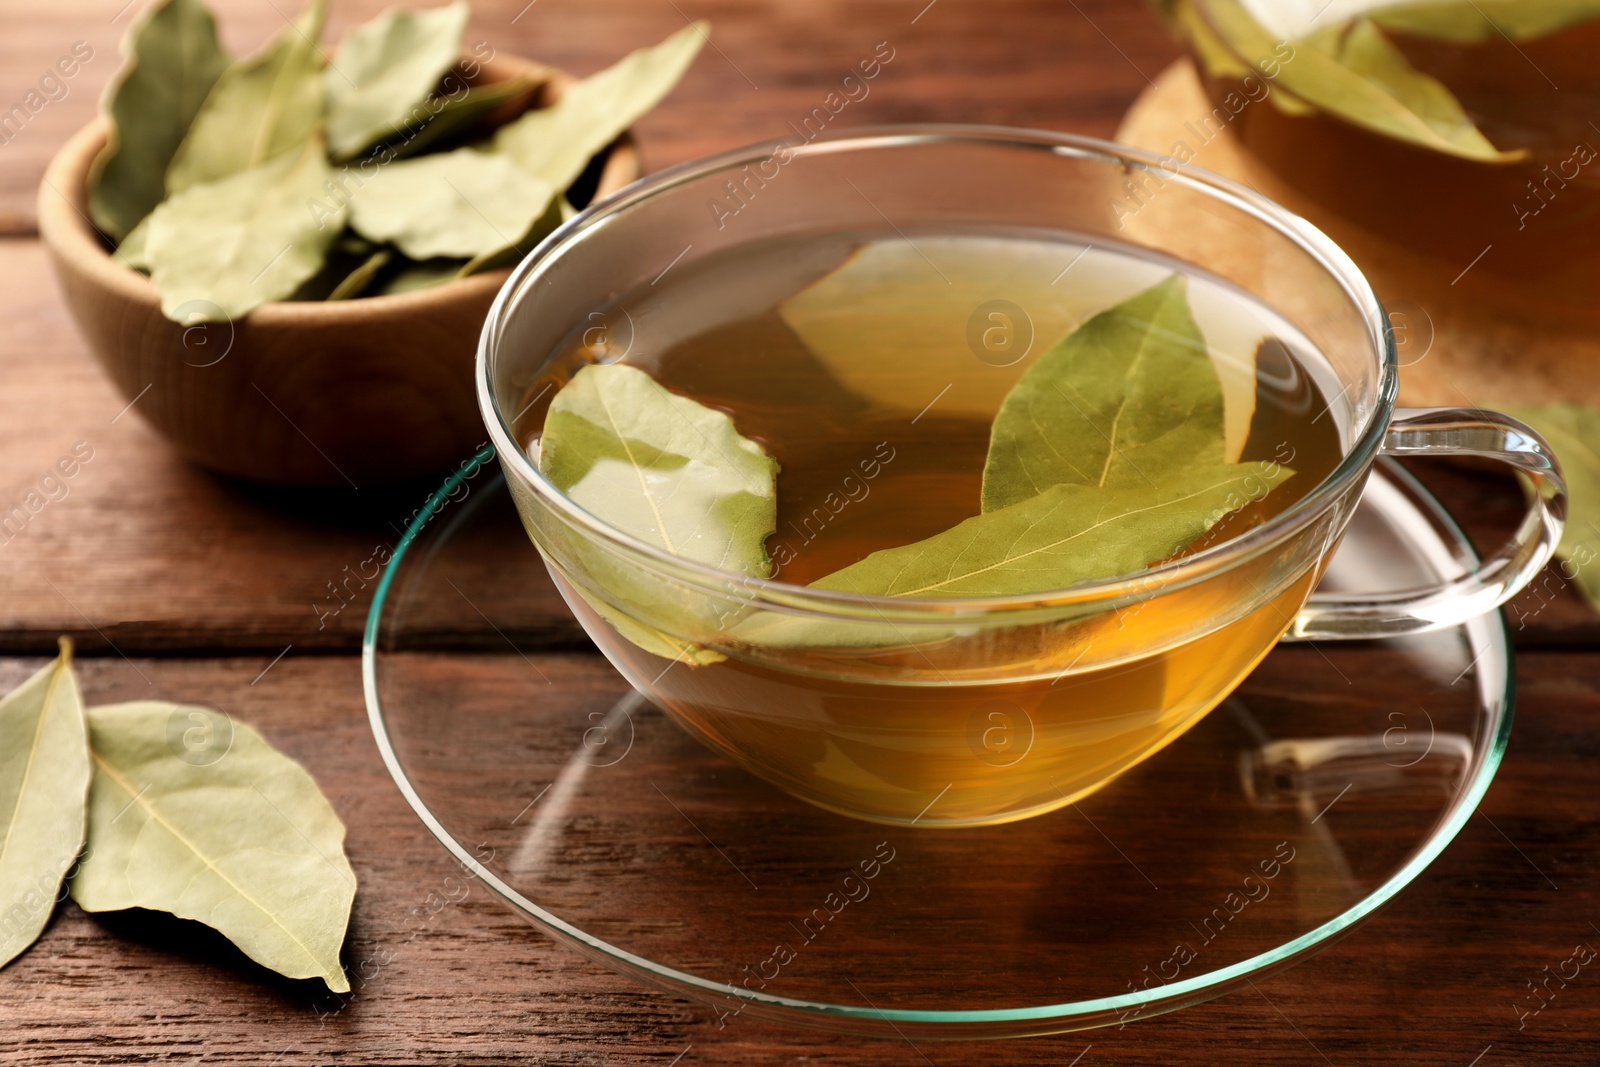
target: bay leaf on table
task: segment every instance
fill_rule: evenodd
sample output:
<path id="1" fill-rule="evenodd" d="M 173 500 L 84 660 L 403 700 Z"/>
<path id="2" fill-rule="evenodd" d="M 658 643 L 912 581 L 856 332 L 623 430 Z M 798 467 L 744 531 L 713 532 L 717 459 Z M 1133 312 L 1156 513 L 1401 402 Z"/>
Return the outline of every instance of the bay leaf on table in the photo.
<path id="1" fill-rule="evenodd" d="M 109 126 L 107 142 L 97 154 L 88 175 L 88 209 L 97 228 L 119 242 L 166 197 L 165 174 L 191 122 L 230 59 L 218 43 L 214 19 L 201 0 L 163 0 L 139 17 L 122 39 L 124 63 L 104 95 L 101 107 Z"/>
<path id="2" fill-rule="evenodd" d="M 674 555 L 744 575 L 766 578 L 773 570 L 764 543 L 776 528 L 776 462 L 759 444 L 740 435 L 729 415 L 668 391 L 641 370 L 619 363 L 583 367 L 551 402 L 539 444 L 539 470 L 570 499 L 602 522 Z M 707 632 L 717 628 L 718 604 L 674 589 L 574 538 L 563 548 L 581 560 L 587 576 L 610 595 L 603 599 L 580 589 L 586 601 L 630 640 L 655 654 L 696 664 L 714 662 L 722 656 L 683 637 L 684 632 Z"/>
<path id="3" fill-rule="evenodd" d="M 270 746 L 253 728 L 232 720 L 230 747 L 215 761 L 183 759 L 172 739 L 173 723 L 215 727 L 222 713 L 165 702 L 143 701 L 90 708 L 88 712 L 93 778 L 89 798 L 88 851 L 72 884 L 72 897 L 85 911 L 102 912 L 142 907 L 211 925 L 257 962 L 290 978 L 322 978 L 334 993 L 350 989 L 339 959 L 357 882 L 342 849 L 346 829 L 305 769 Z"/>
<path id="4" fill-rule="evenodd" d="M 995 511 L 1021 502 L 1059 484 L 1118 489 L 1154 487 L 1226 460 L 1224 390 L 1203 336 L 1189 311 L 1184 277 L 1176 275 L 1090 318 L 1032 365 L 1007 394 L 994 420 L 982 484 L 982 511 Z"/>
<path id="5" fill-rule="evenodd" d="M 347 32 L 323 75 L 328 104 L 327 131 L 329 151 L 336 161 L 353 158 L 394 132 L 414 124 L 420 117 L 419 106 L 428 98 L 443 77 L 456 63 L 469 13 L 466 0 L 456 0 L 446 6 L 420 11 L 391 8 Z"/>
<path id="6" fill-rule="evenodd" d="M 350 224 L 357 232 L 372 240 L 395 245 L 411 259 L 422 260 L 439 257 L 473 258 L 514 244 L 547 209 L 557 190 L 546 181 L 526 173 L 505 157 L 466 147 L 451 152 L 420 156 L 383 165 L 350 197 Z"/>
<path id="7" fill-rule="evenodd" d="M 1546 438 L 1560 461 L 1568 490 L 1568 519 L 1556 554 L 1563 560 L 1562 576 L 1574 582 L 1590 604 L 1600 609 L 1600 409 L 1588 404 L 1569 403 L 1549 405 L 1494 405 L 1501 410 L 1527 423 Z"/>
<path id="8" fill-rule="evenodd" d="M 71 664 L 72 645 L 63 637 L 58 657 L 0 700 L 0 968 L 33 943 L 52 915 L 62 881 L 83 849 L 90 770 L 87 730 L 81 696 Z"/>
<path id="9" fill-rule="evenodd" d="M 299 18 L 284 28 L 259 51 L 228 66 L 211 89 L 179 147 L 165 176 L 167 193 L 176 194 L 196 184 L 225 178 L 300 148 L 323 125 L 325 102 L 319 41 L 327 0 L 313 0 Z"/>
<path id="10" fill-rule="evenodd" d="M 1277 54 L 1282 43 L 1257 22 L 1240 0 L 1210 0 L 1211 26 L 1236 54 L 1254 67 L 1278 67 L 1273 86 L 1326 113 L 1384 135 L 1442 153 L 1487 163 L 1506 163 L 1523 159 L 1525 151 L 1501 152 L 1478 130 L 1447 86 L 1413 67 L 1400 51 L 1367 18 L 1321 29 L 1293 43 L 1292 58 L 1283 59 Z"/>
<path id="11" fill-rule="evenodd" d="M 1060 483 L 1016 504 L 979 514 L 923 541 L 879 551 L 812 583 L 810 587 L 854 594 L 893 597 L 978 597 L 1056 591 L 1092 579 L 1134 575 L 1191 544 L 1228 514 L 1262 497 L 1295 473 L 1278 465 L 1214 463 L 1188 469 L 1181 478 L 1155 486 L 1108 487 Z M 843 625 L 835 621 L 768 613 L 749 617 L 734 627 L 733 637 L 755 644 L 788 647 L 892 646 L 912 642 L 911 633 L 891 623 Z M 956 635 L 955 627 L 915 629 L 916 644 Z"/>
<path id="12" fill-rule="evenodd" d="M 1383 6 L 1371 12 L 1369 17 L 1384 28 L 1459 44 L 1476 44 L 1503 36 L 1515 42 L 1547 36 L 1573 25 L 1600 17 L 1600 0 L 1434 0 L 1430 2 L 1403 3 Z"/>
<path id="13" fill-rule="evenodd" d="M 550 183 L 557 191 L 564 191 L 583 172 L 590 158 L 608 145 L 639 118 L 654 107 L 674 88 L 707 39 L 709 23 L 697 22 L 684 27 L 655 46 L 634 51 L 613 66 L 571 85 L 553 106 L 530 111 L 495 132 L 493 149 L 514 159 L 524 169 Z"/>
<path id="14" fill-rule="evenodd" d="M 320 136 L 313 136 L 298 149 L 217 181 L 194 185 L 168 199 L 152 214 L 146 251 L 153 281 L 161 297 L 163 313 L 175 318 L 182 308 L 185 322 L 239 319 L 264 302 L 287 298 L 320 269 L 328 248 L 343 232 L 343 206 L 332 220 L 314 217 L 307 204 L 321 195 L 323 183 L 331 173 Z"/>

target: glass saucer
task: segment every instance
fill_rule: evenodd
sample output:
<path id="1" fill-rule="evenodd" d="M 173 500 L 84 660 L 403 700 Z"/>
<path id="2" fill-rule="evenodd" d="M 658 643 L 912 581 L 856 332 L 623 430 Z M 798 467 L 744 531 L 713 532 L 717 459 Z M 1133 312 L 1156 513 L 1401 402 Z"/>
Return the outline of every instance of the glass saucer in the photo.
<path id="1" fill-rule="evenodd" d="M 630 689 L 568 618 L 495 473 L 472 465 L 450 479 L 408 530 L 376 590 L 362 656 L 371 726 L 392 776 L 423 822 L 460 863 L 538 928 L 596 960 L 660 989 L 709 1004 L 725 1027 L 747 1017 L 886 1037 L 1002 1037 L 1057 1032 L 1138 1020 L 1218 996 L 1303 959 L 1347 933 L 1412 881 L 1454 837 L 1481 799 L 1500 761 L 1511 723 L 1510 649 L 1499 613 L 1455 630 L 1385 642 L 1279 645 L 1230 699 L 1177 741 L 1081 803 L 1028 821 L 956 832 L 893 828 L 843 818 L 796 801 L 704 749 Z M 1430 495 L 1387 460 L 1378 468 L 1323 585 L 1344 591 L 1408 588 L 1454 574 L 1475 557 L 1459 530 Z"/>

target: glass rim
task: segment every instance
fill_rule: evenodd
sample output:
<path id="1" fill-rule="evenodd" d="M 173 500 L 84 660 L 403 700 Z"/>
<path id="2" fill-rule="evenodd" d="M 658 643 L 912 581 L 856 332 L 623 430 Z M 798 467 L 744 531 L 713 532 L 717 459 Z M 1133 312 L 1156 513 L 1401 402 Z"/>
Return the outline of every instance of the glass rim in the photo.
<path id="1" fill-rule="evenodd" d="M 1212 172 L 1165 157 L 1098 138 L 1037 129 L 975 124 L 900 124 L 826 132 L 799 146 L 783 140 L 762 141 L 671 167 L 641 179 L 582 210 L 546 237 L 513 271 L 496 296 L 482 328 L 474 369 L 480 413 L 502 464 L 512 465 L 519 479 L 584 535 L 612 550 L 639 557 L 683 582 L 751 602 L 822 616 L 882 621 L 887 613 L 906 621 L 938 621 L 1130 599 L 1183 587 L 1240 564 L 1314 523 L 1371 464 L 1377 455 L 1391 419 L 1398 392 L 1398 359 L 1387 316 L 1373 287 L 1346 252 L 1312 223 L 1251 189 Z M 708 176 L 761 162 L 786 149 L 798 157 L 931 143 L 1007 146 L 1138 168 L 1216 199 L 1256 219 L 1295 244 L 1336 281 L 1364 320 L 1379 366 L 1378 400 L 1344 458 L 1311 492 L 1259 526 L 1199 552 L 1128 575 L 1082 582 L 1062 589 L 1004 595 L 912 598 L 833 591 L 747 575 L 669 553 L 604 522 L 569 498 L 543 475 L 517 442 L 514 430 L 492 390 L 500 336 L 512 301 L 575 244 L 600 234 L 609 217 Z"/>

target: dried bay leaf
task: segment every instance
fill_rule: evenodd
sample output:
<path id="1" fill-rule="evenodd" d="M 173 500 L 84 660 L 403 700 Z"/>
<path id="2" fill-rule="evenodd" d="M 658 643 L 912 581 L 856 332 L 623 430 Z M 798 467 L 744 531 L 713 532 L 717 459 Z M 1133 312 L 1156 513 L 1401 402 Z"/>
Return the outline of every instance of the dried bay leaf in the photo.
<path id="1" fill-rule="evenodd" d="M 1513 162 L 1525 158 L 1526 152 L 1501 152 L 1477 129 L 1453 94 L 1442 83 L 1414 68 L 1404 56 L 1367 18 L 1333 26 L 1295 42 L 1291 58 L 1282 58 L 1278 49 L 1283 45 L 1255 20 L 1240 0 L 1210 0 L 1211 26 L 1236 54 L 1255 67 L 1276 67 L 1275 87 L 1324 112 L 1389 137 L 1451 155 L 1487 163 Z"/>
<path id="2" fill-rule="evenodd" d="M 1546 439 L 1560 460 L 1568 491 L 1567 523 L 1557 553 L 1565 562 L 1561 574 L 1575 583 L 1591 605 L 1600 608 L 1600 409 L 1588 404 L 1569 403 L 1542 406 L 1522 405 L 1496 405 L 1501 410 L 1527 423 Z"/>
<path id="3" fill-rule="evenodd" d="M 379 246 L 346 229 L 326 250 L 323 261 L 317 272 L 304 282 L 286 299 L 299 302 L 320 301 L 327 300 L 335 289 L 353 272 L 361 267 L 380 250 Z"/>
<path id="4" fill-rule="evenodd" d="M 565 190 L 583 171 L 590 158 L 613 141 L 636 120 L 657 105 L 678 82 L 706 40 L 709 23 L 697 22 L 683 28 L 653 47 L 636 50 L 611 67 L 571 85 L 553 106 L 529 112 L 495 132 L 493 149 L 512 158 L 527 171 L 549 182 L 556 190 Z"/>
<path id="5" fill-rule="evenodd" d="M 1213 467 L 1225 460 L 1225 417 L 1222 385 L 1204 340 L 1189 311 L 1182 275 L 1173 276 L 1093 317 L 1035 362 L 1009 392 L 996 415 L 983 477 L 982 508 L 986 513 L 1017 504 L 1059 484 L 1121 489 L 1154 487 L 1184 476 L 1191 469 Z"/>
<path id="6" fill-rule="evenodd" d="M 1134 574 L 1181 551 L 1231 512 L 1261 497 L 1295 473 L 1278 465 L 1215 463 L 1191 470 L 1180 480 L 1153 487 L 1108 488 L 1062 483 L 1017 504 L 971 517 L 953 528 L 919 542 L 880 551 L 810 584 L 816 588 L 855 594 L 894 597 L 974 597 L 1049 592 L 1089 580 Z M 735 639 L 763 646 L 827 648 L 882 647 L 927 643 L 959 636 L 959 628 L 918 626 L 912 632 L 889 621 L 867 625 L 768 613 L 743 620 L 731 629 Z"/>
<path id="7" fill-rule="evenodd" d="M 241 318 L 262 303 L 286 298 L 321 268 L 327 249 L 342 233 L 344 208 L 337 208 L 334 219 L 318 218 L 307 208 L 331 173 L 320 136 L 307 140 L 299 150 L 217 181 L 193 186 L 165 201 L 151 217 L 146 253 L 165 314 L 186 322 Z"/>
<path id="8" fill-rule="evenodd" d="M 464 264 L 461 259 L 437 259 L 423 262 L 404 260 L 392 264 L 382 272 L 375 291 L 377 295 L 393 295 L 426 289 L 457 279 Z"/>
<path id="9" fill-rule="evenodd" d="M 763 542 L 776 530 L 775 480 L 779 465 L 755 442 L 739 435 L 729 415 L 670 392 L 638 368 L 616 363 L 583 367 L 552 401 L 540 441 L 540 469 L 559 490 L 603 522 L 675 555 L 752 576 L 765 577 L 772 568 Z"/>
<path id="10" fill-rule="evenodd" d="M 619 363 L 583 367 L 552 401 L 539 446 L 539 468 L 561 492 L 601 521 L 672 554 L 747 576 L 765 578 L 772 572 L 764 541 L 776 530 L 776 461 L 757 443 L 740 435 L 728 415 L 667 391 L 641 370 Z M 715 630 L 718 604 L 662 586 L 646 574 L 575 541 L 565 548 L 582 557 L 587 575 L 611 595 L 604 600 L 581 590 L 584 599 L 626 638 L 656 655 L 702 665 L 723 658 L 680 635 Z"/>
<path id="11" fill-rule="evenodd" d="M 1550 35 L 1575 24 L 1600 18 L 1600 0 L 1443 0 L 1439 2 L 1406 3 L 1381 7 L 1371 12 L 1369 18 L 1386 29 L 1462 44 L 1474 44 L 1493 40 L 1503 35 L 1513 41 L 1528 40 Z"/>
<path id="12" fill-rule="evenodd" d="M 357 232 L 370 239 L 395 245 L 411 259 L 424 260 L 439 257 L 476 257 L 512 245 L 544 214 L 556 192 L 549 183 L 525 173 L 507 158 L 464 147 L 448 153 L 421 156 L 384 165 L 350 198 L 350 223 Z"/>
<path id="13" fill-rule="evenodd" d="M 214 19 L 201 0 L 162 0 L 131 26 L 121 45 L 125 63 L 108 88 L 101 106 L 109 125 L 108 140 L 95 159 L 88 176 L 88 208 L 96 227 L 114 239 L 121 241 L 166 195 L 165 174 L 196 113 L 230 60 L 218 42 Z"/>
<path id="14" fill-rule="evenodd" d="M 72 897 L 85 911 L 100 912 L 144 907 L 211 925 L 258 963 L 291 978 L 322 978 L 334 992 L 350 989 L 339 959 L 357 883 L 343 851 L 345 828 L 306 770 L 273 748 L 251 727 L 233 721 L 231 747 L 216 761 L 203 764 L 179 758 L 169 736 L 170 723 L 187 719 L 183 705 L 146 701 L 91 708 L 88 712 L 93 777 L 89 802 L 88 852 L 72 885 Z M 213 721 L 220 713 L 196 707 L 194 713 Z"/>
<path id="15" fill-rule="evenodd" d="M 123 239 L 115 249 L 113 256 L 117 261 L 130 269 L 148 271 L 149 267 L 147 249 L 150 215 L 146 215 Z"/>
<path id="16" fill-rule="evenodd" d="M 1371 20 L 1363 18 L 1354 21 L 1346 27 L 1317 32 L 1306 38 L 1305 43 L 1336 59 L 1340 65 L 1388 93 L 1394 100 L 1401 101 L 1431 129 L 1469 158 L 1498 162 L 1520 157 L 1527 153 L 1501 153 L 1482 135 L 1452 92 L 1438 80 L 1414 68 L 1402 53 Z"/>
<path id="17" fill-rule="evenodd" d="M 337 161 L 352 158 L 397 131 L 417 123 L 419 105 L 428 98 L 443 76 L 455 65 L 469 13 L 465 0 L 459 0 L 446 6 L 420 11 L 390 8 L 371 20 L 347 32 L 324 76 L 328 105 L 327 132 L 329 151 Z"/>
<path id="18" fill-rule="evenodd" d="M 0 966 L 4 966 L 34 942 L 52 914 L 62 880 L 79 856 L 84 844 L 90 768 L 87 730 L 82 700 L 71 665 L 72 643 L 62 638 L 60 656 L 0 700 Z"/>
<path id="19" fill-rule="evenodd" d="M 255 54 L 237 61 L 224 70 L 196 115 L 167 172 L 166 189 L 172 195 L 199 183 L 215 181 L 254 167 L 300 148 L 324 122 L 324 88 L 322 78 L 322 57 L 317 44 L 324 20 L 326 0 L 313 0 L 301 16 Z"/>
<path id="20" fill-rule="evenodd" d="M 541 68 L 537 71 L 521 71 L 501 81 L 475 85 L 460 85 L 453 91 L 430 97 L 419 109 L 427 113 L 419 125 L 409 127 L 383 142 L 396 159 L 408 158 L 433 150 L 436 145 L 468 136 L 495 111 L 520 97 L 530 95 L 549 78 L 549 70 Z M 447 86 L 456 75 L 446 77 Z"/>
<path id="21" fill-rule="evenodd" d="M 1192 45 L 1201 64 L 1207 73 L 1220 78 L 1241 79 L 1252 73 L 1215 33 L 1202 15 L 1195 10 L 1193 0 L 1171 0 L 1165 7 L 1164 13 L 1175 30 Z"/>
<path id="22" fill-rule="evenodd" d="M 1293 475 L 1286 467 L 1213 462 L 1187 470 L 1182 478 L 1156 486 L 1106 487 L 1060 483 L 1022 502 L 981 514 L 923 541 L 875 553 L 812 584 L 816 588 L 885 596 L 986 596 L 1058 590 L 1086 580 L 1131 574 L 1169 557 L 1205 533 L 1218 520 Z"/>
<path id="23" fill-rule="evenodd" d="M 387 249 L 378 249 L 370 254 L 367 259 L 343 278 L 325 298 L 330 301 L 346 300 L 361 296 L 371 284 L 374 279 L 393 258 L 393 252 Z"/>
<path id="24" fill-rule="evenodd" d="M 495 269 L 515 263 L 534 249 L 543 238 L 552 232 L 569 216 L 566 209 L 570 207 L 563 195 L 553 195 L 539 217 L 535 218 L 525 231 L 510 243 L 479 254 L 462 266 L 458 276 L 467 277 L 482 271 Z"/>

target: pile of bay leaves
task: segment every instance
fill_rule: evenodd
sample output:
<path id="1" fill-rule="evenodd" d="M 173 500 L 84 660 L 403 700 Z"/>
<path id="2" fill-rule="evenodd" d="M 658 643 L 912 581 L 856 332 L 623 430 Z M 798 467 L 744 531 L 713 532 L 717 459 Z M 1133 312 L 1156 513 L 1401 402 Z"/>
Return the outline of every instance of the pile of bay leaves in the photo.
<path id="1" fill-rule="evenodd" d="M 272 748 L 256 731 L 213 709 L 151 700 L 85 708 L 72 662 L 72 645 L 63 637 L 60 656 L 0 700 L 0 967 L 34 943 L 67 892 L 85 912 L 149 909 L 208 924 L 259 963 L 291 978 L 321 978 L 334 993 L 351 989 L 339 959 L 357 883 L 343 850 L 345 828 L 304 767 Z"/>
<path id="2" fill-rule="evenodd" d="M 1512 163 L 1526 157 L 1525 149 L 1500 150 L 1481 132 L 1448 86 L 1413 66 L 1389 35 L 1398 34 L 1460 46 L 1504 39 L 1512 44 L 1544 37 L 1600 17 L 1599 0 L 1356 0 L 1158 0 L 1211 75 L 1238 80 L 1254 73 L 1266 77 L 1280 90 L 1267 97 L 1273 105 L 1294 115 L 1320 111 L 1384 135 L 1442 153 L 1485 163 Z"/>
<path id="3" fill-rule="evenodd" d="M 482 43 L 464 60 L 465 0 L 423 11 L 392 9 L 347 32 L 329 61 L 320 45 L 327 0 L 317 0 L 254 54 L 233 60 L 221 49 L 213 17 L 199 0 L 159 0 L 126 35 L 124 65 L 102 103 L 110 133 L 89 174 L 89 213 L 124 265 L 150 273 L 166 316 L 187 322 L 238 318 L 269 301 L 339 299 L 410 291 L 516 261 L 574 209 L 567 195 L 593 158 L 672 89 L 707 38 L 705 24 L 690 24 L 655 47 L 636 51 L 605 71 L 570 85 L 553 106 L 531 109 L 491 127 L 515 101 L 532 101 L 556 71 L 535 67 L 496 82 L 478 77 L 492 50 Z"/>

